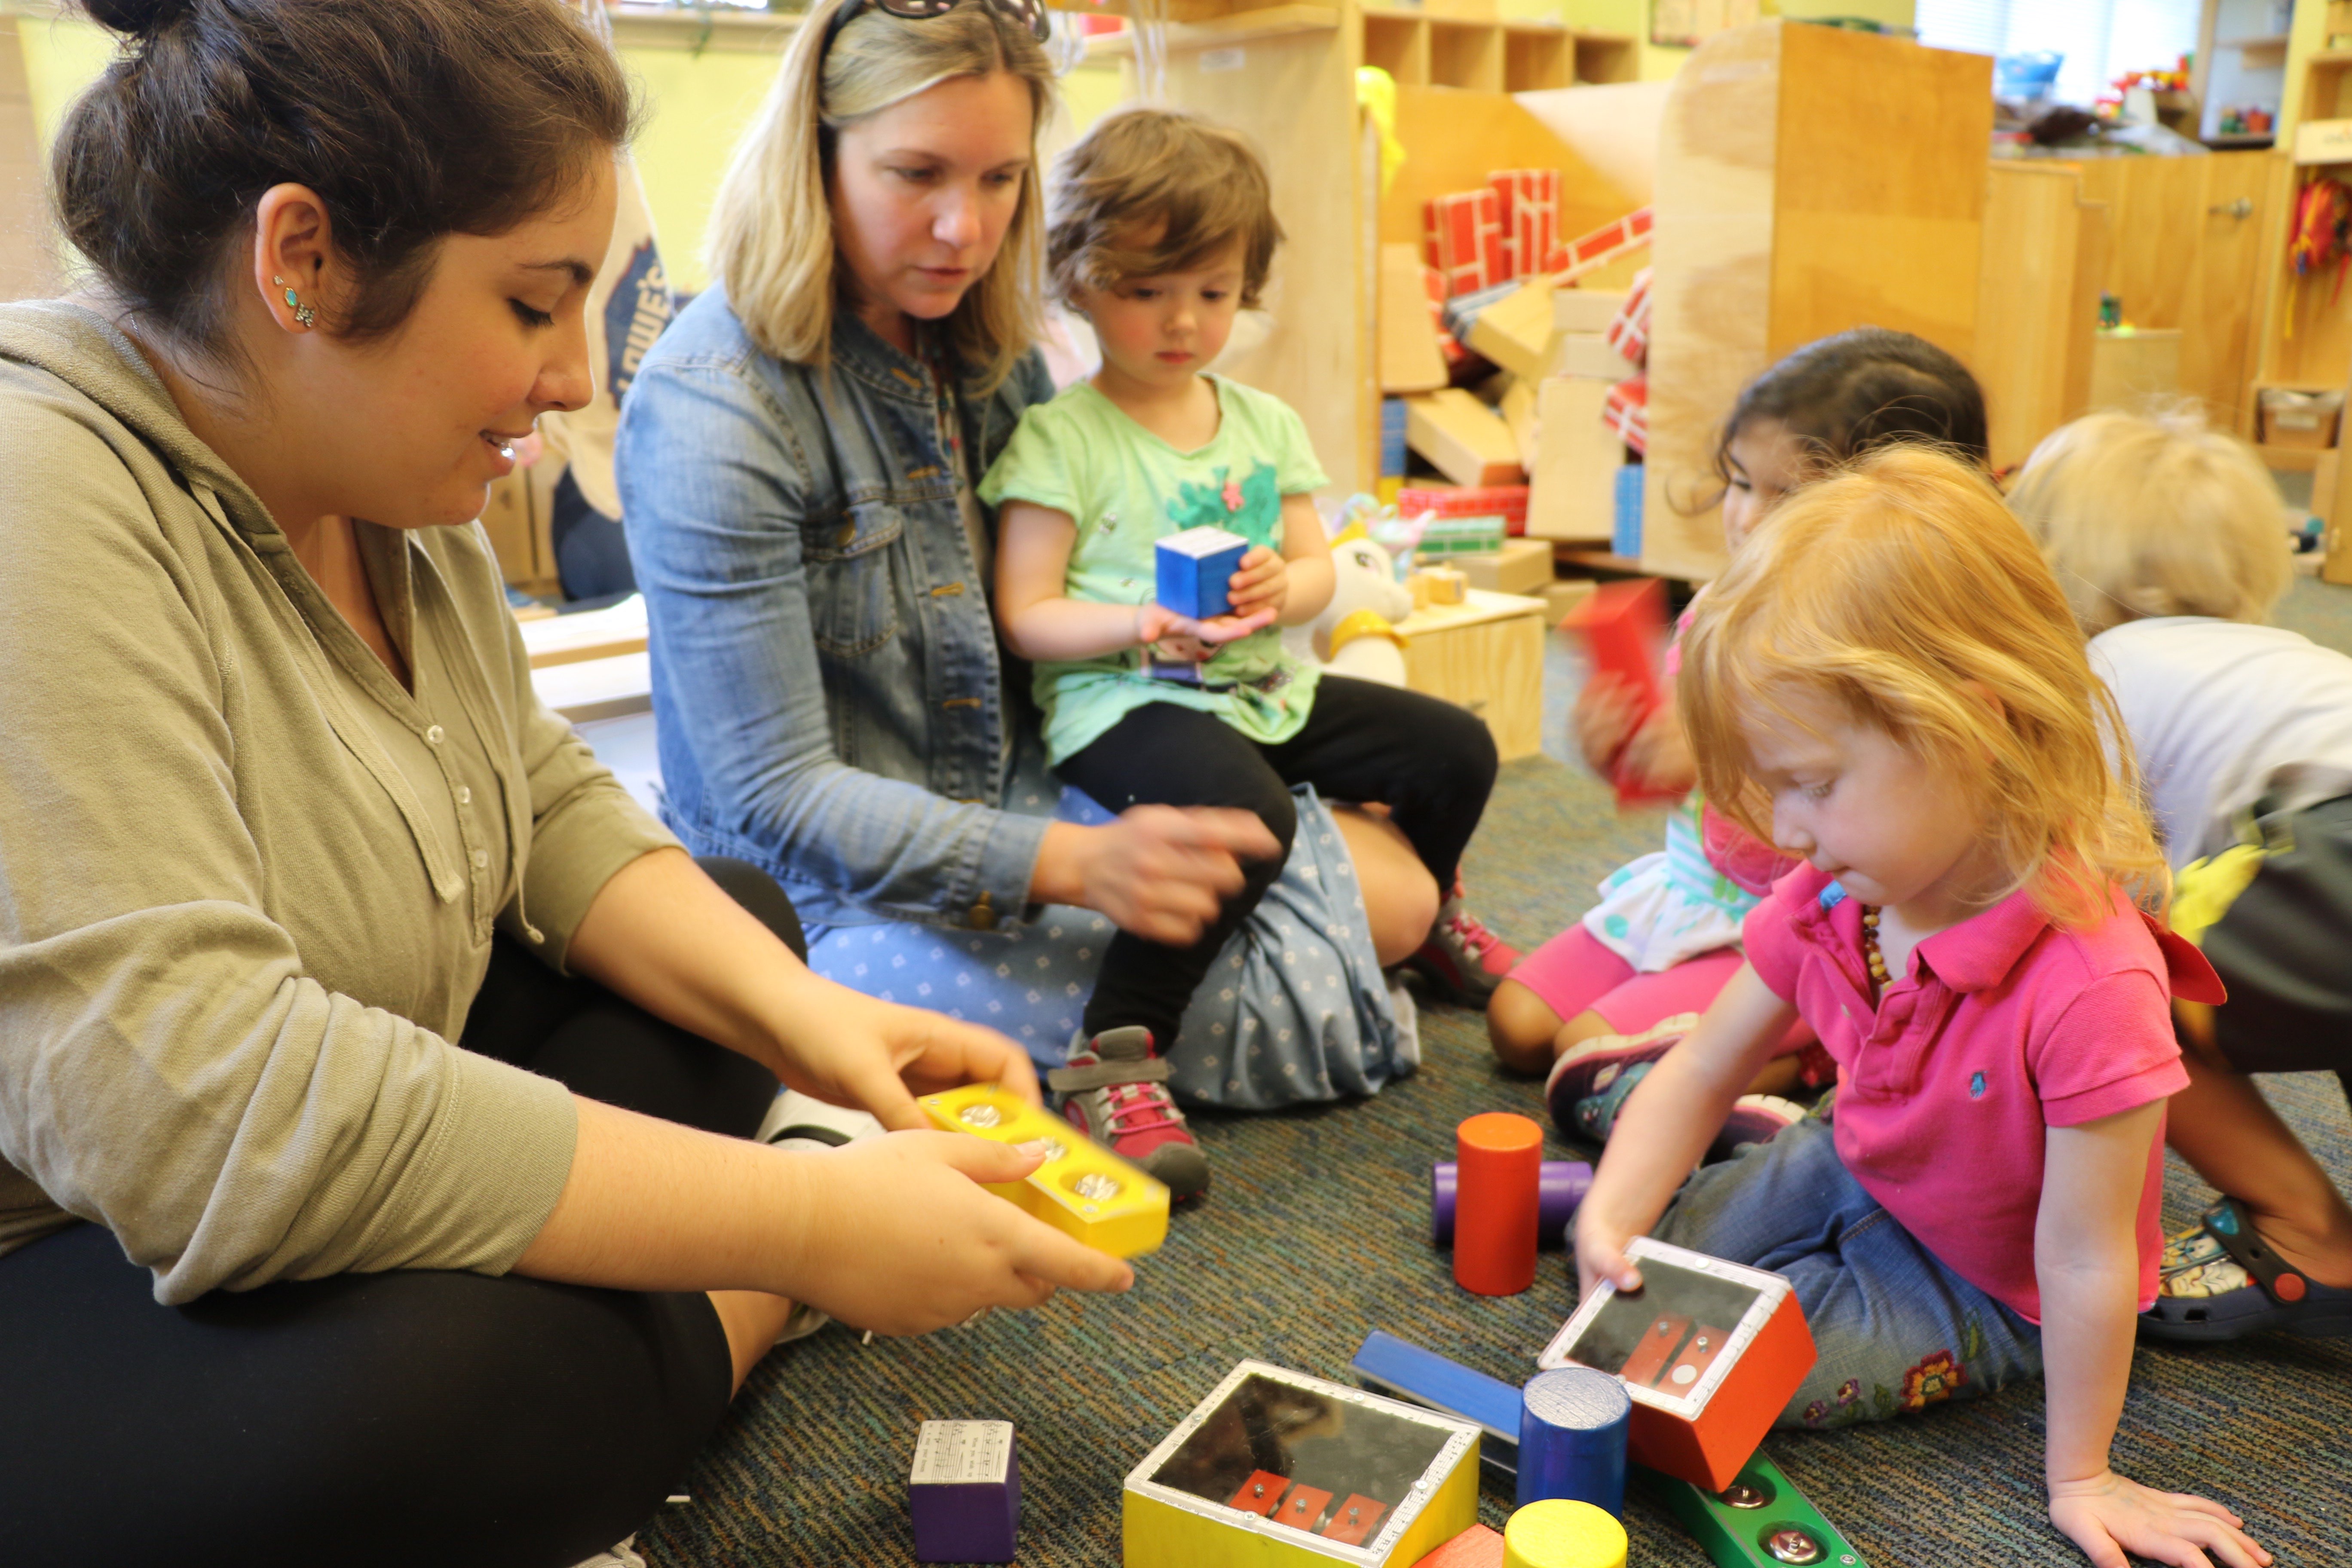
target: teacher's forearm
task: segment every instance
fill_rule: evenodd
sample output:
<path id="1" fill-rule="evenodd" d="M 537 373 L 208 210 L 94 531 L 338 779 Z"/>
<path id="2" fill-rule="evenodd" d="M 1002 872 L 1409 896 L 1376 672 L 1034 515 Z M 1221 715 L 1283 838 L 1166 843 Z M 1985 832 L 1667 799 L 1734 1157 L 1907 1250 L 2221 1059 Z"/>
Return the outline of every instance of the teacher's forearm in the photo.
<path id="1" fill-rule="evenodd" d="M 744 1140 L 730 1139 L 575 1097 L 579 1125 L 572 1168 L 556 1206 L 512 1270 L 528 1277 L 619 1289 L 658 1290 L 751 1289 L 797 1296 L 803 1287 L 799 1217 L 811 1212 L 801 1158 Z"/>
<path id="2" fill-rule="evenodd" d="M 663 1019 L 760 1062 L 782 1077 L 782 1059 L 776 1021 L 816 1007 L 824 986 L 776 935 L 728 895 L 680 849 L 663 849 L 639 857 L 605 881 L 571 940 L 569 966 Z"/>

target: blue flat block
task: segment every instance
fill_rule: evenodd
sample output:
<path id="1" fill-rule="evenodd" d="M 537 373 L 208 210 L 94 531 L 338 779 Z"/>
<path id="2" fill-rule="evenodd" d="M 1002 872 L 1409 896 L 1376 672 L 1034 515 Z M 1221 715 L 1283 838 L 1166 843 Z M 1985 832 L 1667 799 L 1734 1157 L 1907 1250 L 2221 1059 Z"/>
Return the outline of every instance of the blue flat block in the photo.
<path id="1" fill-rule="evenodd" d="M 1584 1501 L 1622 1518 L 1628 1464 L 1628 1433 L 1632 1403 L 1622 1379 L 1584 1366 L 1538 1372 L 1523 1388 L 1517 1494 L 1518 1507 L 1549 1498 Z"/>
<path id="2" fill-rule="evenodd" d="M 1628 463 L 1617 470 L 1614 486 L 1614 509 L 1612 552 L 1629 559 L 1638 559 L 1643 550 L 1645 468 L 1640 463 Z"/>
<path id="3" fill-rule="evenodd" d="M 1156 601 L 1167 609 L 1192 619 L 1209 619 L 1230 611 L 1229 582 L 1249 547 L 1246 538 L 1206 524 L 1159 540 L 1156 553 Z"/>
<path id="4" fill-rule="evenodd" d="M 1381 473 L 1382 477 L 1402 478 L 1407 471 L 1407 406 L 1401 398 L 1386 398 L 1381 405 Z"/>
<path id="5" fill-rule="evenodd" d="M 909 1481 L 909 1500 L 917 1561 L 928 1563 L 1010 1563 L 1016 1556 L 1019 1516 L 1019 1479 L 1013 1424 L 1001 1421 L 927 1421 L 921 1425 Z"/>
<path id="6" fill-rule="evenodd" d="M 1360 1383 L 1366 1387 L 1475 1423 L 1482 1428 L 1481 1460 L 1507 1474 L 1517 1467 L 1522 1402 L 1520 1390 L 1435 1352 L 1375 1329 L 1368 1336 L 1350 1363 Z"/>

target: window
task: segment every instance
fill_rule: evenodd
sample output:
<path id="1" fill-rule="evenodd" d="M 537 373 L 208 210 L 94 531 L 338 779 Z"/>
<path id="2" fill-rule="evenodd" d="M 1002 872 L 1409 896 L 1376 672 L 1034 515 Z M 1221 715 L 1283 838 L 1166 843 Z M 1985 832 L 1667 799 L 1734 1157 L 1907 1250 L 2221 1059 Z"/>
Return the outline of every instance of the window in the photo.
<path id="1" fill-rule="evenodd" d="M 1916 24 L 1921 42 L 1934 47 L 1998 55 L 2053 51 L 2064 56 L 2054 95 L 2061 100 L 2086 106 L 2107 89 L 2115 78 L 2133 69 L 2167 69 L 2196 47 L 2201 6 L 2198 0 L 2077 0 L 2053 5 L 2045 0 L 1916 0 Z"/>

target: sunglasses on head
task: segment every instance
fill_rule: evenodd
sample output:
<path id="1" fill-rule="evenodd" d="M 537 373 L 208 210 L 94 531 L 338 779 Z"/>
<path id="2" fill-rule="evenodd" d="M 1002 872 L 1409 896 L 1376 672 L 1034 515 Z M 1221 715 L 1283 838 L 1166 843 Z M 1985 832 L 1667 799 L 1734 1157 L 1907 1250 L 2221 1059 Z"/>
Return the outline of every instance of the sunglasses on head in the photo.
<path id="1" fill-rule="evenodd" d="M 1041 42 L 1048 37 L 1049 21 L 1044 0 L 847 0 L 829 20 L 824 47 L 828 51 L 845 26 L 856 16 L 870 8 L 908 20 L 924 20 L 945 15 L 960 4 L 981 4 L 1004 20 L 1027 29 Z"/>

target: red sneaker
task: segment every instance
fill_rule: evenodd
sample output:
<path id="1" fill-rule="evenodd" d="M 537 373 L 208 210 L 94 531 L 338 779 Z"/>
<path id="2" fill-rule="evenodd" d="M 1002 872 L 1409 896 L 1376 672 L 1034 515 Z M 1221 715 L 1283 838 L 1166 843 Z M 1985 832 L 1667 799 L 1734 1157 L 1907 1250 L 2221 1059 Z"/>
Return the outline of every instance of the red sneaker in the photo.
<path id="1" fill-rule="evenodd" d="M 1170 1065 L 1155 1054 L 1151 1032 L 1138 1026 L 1104 1030 L 1071 1054 L 1066 1066 L 1048 1071 L 1048 1087 L 1063 1095 L 1062 1114 L 1083 1133 L 1164 1183 L 1176 1199 L 1191 1198 L 1208 1189 L 1209 1165 L 1166 1086 Z"/>
<path id="2" fill-rule="evenodd" d="M 1467 910 L 1458 875 L 1424 943 L 1405 960 L 1405 965 L 1422 973 L 1443 997 L 1462 1006 L 1483 1009 L 1521 956 L 1518 951 L 1504 942 Z"/>

